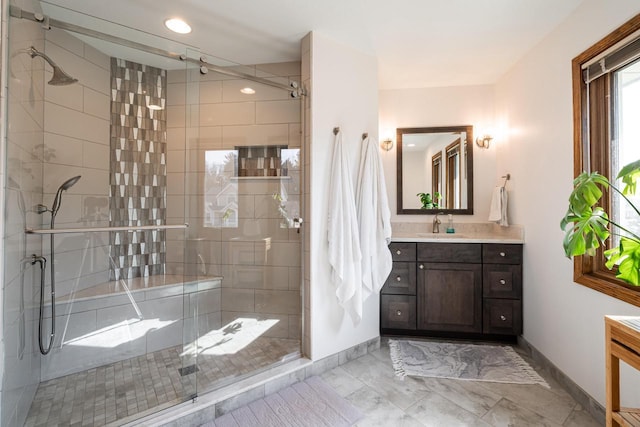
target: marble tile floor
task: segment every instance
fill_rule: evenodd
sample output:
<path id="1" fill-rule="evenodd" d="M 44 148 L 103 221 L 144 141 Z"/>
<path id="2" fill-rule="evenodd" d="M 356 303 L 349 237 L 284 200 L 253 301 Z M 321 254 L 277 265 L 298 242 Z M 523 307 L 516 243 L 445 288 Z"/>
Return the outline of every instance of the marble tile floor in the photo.
<path id="1" fill-rule="evenodd" d="M 565 391 L 550 375 L 542 370 L 517 347 L 514 347 L 545 379 L 552 389 L 547 389 L 539 385 L 527 385 L 412 377 L 402 380 L 395 376 L 391 364 L 388 345 L 384 339 L 380 349 L 321 374 L 321 378 L 366 415 L 364 419 L 357 423 L 357 427 L 374 426 L 414 427 L 435 426 L 484 426 L 503 427 L 538 426 L 593 427 L 601 425 Z"/>
<path id="2" fill-rule="evenodd" d="M 198 371 L 182 375 L 179 369 L 183 368 L 181 358 L 182 346 L 177 346 L 43 382 L 39 385 L 24 426 L 34 427 L 119 425 L 188 399 L 197 389 L 199 393 L 210 390 L 294 357 L 300 357 L 300 340 L 259 337 L 234 354 L 213 355 L 203 352 L 198 355 Z"/>

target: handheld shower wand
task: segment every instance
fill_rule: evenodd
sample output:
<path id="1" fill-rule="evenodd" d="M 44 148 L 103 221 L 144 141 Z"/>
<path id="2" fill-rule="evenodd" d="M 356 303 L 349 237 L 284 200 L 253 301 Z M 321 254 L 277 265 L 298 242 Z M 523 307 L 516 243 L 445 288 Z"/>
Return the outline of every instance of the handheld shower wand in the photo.
<path id="1" fill-rule="evenodd" d="M 55 255 L 54 234 L 50 234 L 50 260 L 51 282 L 51 329 L 48 347 L 45 348 L 42 342 L 42 333 L 44 317 L 44 280 L 41 280 L 41 290 L 39 324 L 39 340 L 40 352 L 44 355 L 48 354 L 52 348 L 55 337 Z M 38 213 L 51 212 L 51 217 L 50 228 L 54 230 L 55 224 L 55 219 L 60 208 L 62 200 L 62 193 L 77 183 L 81 176 L 74 176 L 63 183 L 57 190 L 51 209 L 47 209 L 43 204 L 38 206 Z"/>
<path id="2" fill-rule="evenodd" d="M 62 197 L 62 192 L 67 190 L 75 184 L 82 176 L 76 176 L 69 179 L 62 184 L 58 189 L 55 196 L 51 209 L 52 216 L 55 217 L 60 209 Z"/>

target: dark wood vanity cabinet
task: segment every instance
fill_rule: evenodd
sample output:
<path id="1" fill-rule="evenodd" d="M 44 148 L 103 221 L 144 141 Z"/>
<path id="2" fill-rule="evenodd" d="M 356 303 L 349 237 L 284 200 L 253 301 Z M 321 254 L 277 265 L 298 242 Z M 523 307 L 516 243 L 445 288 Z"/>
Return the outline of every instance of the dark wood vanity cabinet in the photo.
<path id="1" fill-rule="evenodd" d="M 516 335 L 522 333 L 522 244 L 458 243 L 428 243 L 394 242 L 390 246 L 394 261 L 392 271 L 381 292 L 381 332 L 427 334 Z"/>

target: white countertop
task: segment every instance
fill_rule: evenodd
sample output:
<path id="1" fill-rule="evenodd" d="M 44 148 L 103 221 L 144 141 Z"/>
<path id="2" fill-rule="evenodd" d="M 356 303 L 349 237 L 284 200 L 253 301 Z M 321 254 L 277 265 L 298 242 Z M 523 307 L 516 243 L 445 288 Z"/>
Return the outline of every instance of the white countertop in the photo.
<path id="1" fill-rule="evenodd" d="M 499 226 L 493 223 L 462 223 L 454 224 L 455 233 L 450 234 L 446 232 L 446 226 L 443 222 L 440 226 L 441 233 L 431 233 L 432 223 L 392 223 L 392 242 L 430 242 L 453 243 L 489 243 L 520 244 L 524 244 L 524 232 L 522 227 L 517 225 L 505 227 Z"/>

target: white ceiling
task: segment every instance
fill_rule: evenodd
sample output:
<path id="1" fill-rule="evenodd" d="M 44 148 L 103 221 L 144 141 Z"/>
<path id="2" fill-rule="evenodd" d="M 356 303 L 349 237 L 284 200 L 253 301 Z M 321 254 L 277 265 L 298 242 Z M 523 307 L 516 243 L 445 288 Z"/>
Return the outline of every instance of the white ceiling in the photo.
<path id="1" fill-rule="evenodd" d="M 300 39 L 310 31 L 317 31 L 328 37 L 379 58 L 379 89 L 390 89 L 483 84 L 492 84 L 501 76 L 525 53 L 568 16 L 584 0 L 114 0 L 98 1 L 76 0 L 52 0 L 51 3 L 198 47 L 203 51 L 242 64 L 251 64 L 300 60 Z M 162 25 L 165 18 L 180 16 L 191 24 L 193 31 L 190 35 L 177 35 L 170 32 Z"/>

